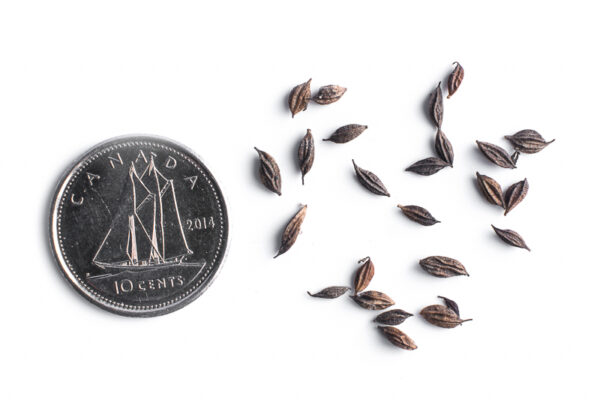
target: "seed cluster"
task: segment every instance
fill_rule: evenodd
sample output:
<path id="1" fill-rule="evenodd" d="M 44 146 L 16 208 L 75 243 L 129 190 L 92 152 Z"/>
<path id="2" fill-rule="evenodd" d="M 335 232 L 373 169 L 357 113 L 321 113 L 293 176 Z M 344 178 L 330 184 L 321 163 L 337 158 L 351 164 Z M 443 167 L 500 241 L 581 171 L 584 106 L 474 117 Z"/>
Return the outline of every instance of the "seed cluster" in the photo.
<path id="1" fill-rule="evenodd" d="M 410 165 L 406 170 L 424 176 L 429 176 L 454 165 L 454 149 L 448 137 L 442 130 L 444 111 L 444 96 L 441 81 L 429 96 L 428 115 L 436 131 L 434 139 L 435 156 L 425 158 Z M 374 264 L 369 256 L 359 261 L 362 265 L 356 271 L 352 288 L 345 286 L 332 286 L 315 293 L 307 292 L 311 297 L 327 299 L 338 298 L 346 294 L 359 306 L 368 310 L 384 310 L 396 304 L 387 294 L 373 290 L 366 290 L 374 276 Z M 477 140 L 476 145 L 485 157 L 494 164 L 503 168 L 516 169 L 520 153 L 533 154 L 542 150 L 555 140 L 547 141 L 536 131 L 527 129 L 505 137 L 515 150 L 512 155 L 503 148 L 495 144 Z M 494 178 L 476 172 L 477 185 L 485 199 L 491 204 L 502 208 L 505 216 L 525 199 L 529 189 L 529 184 L 526 178 L 511 185 L 505 191 Z M 287 99 L 292 117 L 308 108 L 310 101 L 324 106 L 336 102 L 346 93 L 347 89 L 337 85 L 322 86 L 316 95 L 312 96 L 310 87 L 312 79 L 293 87 Z M 395 327 L 414 315 L 401 309 L 392 309 L 379 314 L 374 320 L 382 334 L 393 344 L 403 349 L 412 350 L 418 348 L 413 340 Z M 445 303 L 427 306 L 420 311 L 420 315 L 428 322 L 438 327 L 453 328 L 472 319 L 461 319 L 457 303 L 445 297 L 439 296 Z M 443 278 L 469 275 L 464 265 L 458 260 L 444 256 L 430 256 L 418 261 L 423 270 L 434 277 Z M 279 195 L 282 193 L 281 173 L 275 159 L 267 153 L 256 148 L 259 156 L 259 178 L 267 189 Z M 287 252 L 297 240 L 308 207 L 304 204 L 285 227 L 281 239 L 280 247 L 275 257 Z M 311 130 L 307 128 L 307 132 L 300 142 L 298 148 L 298 165 L 302 175 L 302 185 L 313 164 L 315 155 L 315 143 Z M 375 173 L 361 167 L 352 159 L 357 180 L 365 189 L 376 195 L 390 197 L 390 193 L 382 181 Z M 348 124 L 339 128 L 323 141 L 339 144 L 348 143 L 363 134 L 368 127 L 361 124 Z M 424 226 L 430 226 L 440 223 L 427 209 L 417 205 L 398 205 L 402 213 L 410 220 Z M 492 225 L 493 230 L 503 242 L 516 247 L 530 250 L 522 237 L 516 231 L 498 228 Z M 455 68 L 447 79 L 447 100 L 455 94 L 464 79 L 464 68 L 456 61 Z"/>

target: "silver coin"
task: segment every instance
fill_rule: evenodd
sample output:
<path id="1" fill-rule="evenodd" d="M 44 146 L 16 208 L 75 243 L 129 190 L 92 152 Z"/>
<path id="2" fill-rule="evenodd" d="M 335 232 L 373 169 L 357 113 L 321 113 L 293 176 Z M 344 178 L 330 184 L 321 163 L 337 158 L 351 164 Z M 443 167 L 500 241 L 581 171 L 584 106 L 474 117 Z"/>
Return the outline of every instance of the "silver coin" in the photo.
<path id="1" fill-rule="evenodd" d="M 79 159 L 60 181 L 52 206 L 50 226 L 51 244 L 61 270 L 72 285 L 86 298 L 102 308 L 118 314 L 130 316 L 154 316 L 174 311 L 186 305 L 203 293 L 217 275 L 225 255 L 228 237 L 228 216 L 223 194 L 211 172 L 190 150 L 163 138 L 136 136 L 118 138 L 99 144 Z"/>

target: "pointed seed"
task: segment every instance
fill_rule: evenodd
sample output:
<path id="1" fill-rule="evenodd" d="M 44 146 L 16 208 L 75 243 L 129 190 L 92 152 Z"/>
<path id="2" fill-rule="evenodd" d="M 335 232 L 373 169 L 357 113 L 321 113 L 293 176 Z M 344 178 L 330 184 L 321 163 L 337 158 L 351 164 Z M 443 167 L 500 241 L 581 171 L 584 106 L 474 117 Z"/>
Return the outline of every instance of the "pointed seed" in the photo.
<path id="1" fill-rule="evenodd" d="M 417 346 L 413 340 L 404 333 L 398 329 L 394 327 L 388 326 L 378 326 L 379 331 L 394 345 L 403 349 L 408 350 L 413 350 L 417 349 Z"/>
<path id="2" fill-rule="evenodd" d="M 391 197 L 385 186 L 377 176 L 373 173 L 367 170 L 358 167 L 354 160 L 352 160 L 354 167 L 356 175 L 360 183 L 367 189 L 373 193 L 379 195 Z"/>
<path id="3" fill-rule="evenodd" d="M 485 157 L 489 159 L 493 163 L 501 167 L 514 169 L 516 167 L 515 163 L 509 154 L 502 148 L 496 145 L 486 142 L 476 141 L 478 147 Z"/>
<path id="4" fill-rule="evenodd" d="M 432 214 L 424 208 L 419 206 L 413 205 L 406 206 L 398 205 L 396 206 L 401 209 L 404 215 L 413 221 L 425 226 L 430 226 L 440 222 L 432 216 Z"/>
<path id="5" fill-rule="evenodd" d="M 310 82 L 311 84 L 312 79 L 309 79 L 308 81 L 298 85 L 292 89 L 290 93 L 288 98 L 288 102 L 289 108 L 292 114 L 292 118 L 298 113 L 307 109 L 308 104 L 311 97 Z"/>
<path id="6" fill-rule="evenodd" d="M 319 104 L 324 105 L 333 103 L 338 101 L 343 95 L 347 89 L 343 87 L 336 85 L 328 85 L 320 88 L 316 96 L 313 97 L 313 101 Z"/>
<path id="7" fill-rule="evenodd" d="M 528 192 L 529 186 L 527 179 L 525 179 L 514 184 L 507 188 L 504 195 L 505 209 L 504 215 L 506 215 L 520 203 L 526 196 Z"/>
<path id="8" fill-rule="evenodd" d="M 414 315 L 412 314 L 400 309 L 395 309 L 386 311 L 378 315 L 374 320 L 374 322 L 385 325 L 398 325 L 405 321 L 405 320 L 410 317 Z"/>
<path id="9" fill-rule="evenodd" d="M 453 148 L 451 143 L 447 137 L 440 128 L 438 128 L 435 140 L 435 149 L 438 155 L 441 159 L 447 163 L 452 167 L 453 165 L 454 157 Z"/>
<path id="10" fill-rule="evenodd" d="M 351 297 L 358 305 L 366 309 L 373 310 L 380 310 L 385 309 L 395 304 L 395 303 L 390 297 L 385 294 L 381 292 L 375 291 L 367 291 L 351 296 Z"/>
<path id="11" fill-rule="evenodd" d="M 445 161 L 437 157 L 430 157 L 416 162 L 407 168 L 406 167 L 406 171 L 413 172 L 424 176 L 428 176 L 432 175 L 436 173 L 442 169 L 450 165 Z"/>
<path id="12" fill-rule="evenodd" d="M 298 157 L 301 173 L 302 171 L 302 183 L 304 186 L 304 179 L 305 175 L 309 172 L 312 167 L 314 161 L 315 149 L 314 144 L 314 140 L 310 129 L 307 129 L 307 133 L 300 142 L 298 150 Z"/>
<path id="13" fill-rule="evenodd" d="M 340 297 L 352 289 L 348 287 L 340 286 L 332 286 L 324 289 L 314 294 L 307 291 L 308 294 L 312 297 L 322 298 L 327 299 L 332 299 Z"/>
<path id="14" fill-rule="evenodd" d="M 359 267 L 355 275 L 354 282 L 354 292 L 358 293 L 366 289 L 368 285 L 372 279 L 374 275 L 374 265 L 369 256 L 359 261 L 359 263 L 364 262 L 364 264 Z"/>
<path id="15" fill-rule="evenodd" d="M 470 276 L 469 275 L 463 264 L 456 260 L 448 257 L 440 256 L 430 256 L 419 261 L 420 266 L 427 272 L 433 276 L 445 278 L 462 275 Z"/>
<path id="16" fill-rule="evenodd" d="M 489 203 L 505 208 L 504 198 L 503 194 L 502 189 L 499 183 L 492 178 L 488 176 L 479 174 L 479 172 L 476 172 L 477 182 L 480 189 L 483 195 L 488 201 Z"/>
<path id="17" fill-rule="evenodd" d="M 328 138 L 322 140 L 329 141 L 340 144 L 349 142 L 357 137 L 365 131 L 369 127 L 366 125 L 354 124 L 351 124 L 340 127 Z"/>
<path id="18" fill-rule="evenodd" d="M 505 137 L 512 145 L 515 150 L 524 153 L 529 154 L 533 154 L 538 152 L 542 150 L 547 146 L 555 141 L 554 139 L 548 142 L 540 135 L 537 131 L 529 129 L 525 129 L 518 132 L 512 135 L 506 135 Z"/>
<path id="19" fill-rule="evenodd" d="M 258 154 L 260 160 L 259 173 L 261 181 L 266 188 L 271 191 L 281 196 L 281 186 L 282 184 L 280 172 L 278 165 L 273 157 L 267 153 L 258 149 L 259 148 L 254 147 Z"/>
<path id="20" fill-rule="evenodd" d="M 461 319 L 453 310 L 448 307 L 444 305 L 436 305 L 438 304 L 428 306 L 421 310 L 420 314 L 424 317 L 425 320 L 434 325 L 439 327 L 446 328 L 454 328 L 460 325 L 464 322 L 473 320 L 471 319 Z"/>
<path id="21" fill-rule="evenodd" d="M 285 228 L 281 238 L 281 244 L 277 254 L 273 257 L 276 258 L 288 251 L 296 241 L 297 238 L 300 232 L 301 226 L 303 222 L 306 215 L 307 205 L 304 205 L 288 223 Z"/>
<path id="22" fill-rule="evenodd" d="M 506 243 L 513 246 L 525 249 L 531 251 L 527 245 L 522 237 L 516 232 L 509 229 L 502 229 L 495 227 L 493 224 L 492 227 L 497 235 Z"/>
<path id="23" fill-rule="evenodd" d="M 456 65 L 454 71 L 449 75 L 447 83 L 448 89 L 448 94 L 447 99 L 449 99 L 457 90 L 462 82 L 464 75 L 464 70 L 462 66 L 461 66 L 459 62 L 455 62 Z"/>

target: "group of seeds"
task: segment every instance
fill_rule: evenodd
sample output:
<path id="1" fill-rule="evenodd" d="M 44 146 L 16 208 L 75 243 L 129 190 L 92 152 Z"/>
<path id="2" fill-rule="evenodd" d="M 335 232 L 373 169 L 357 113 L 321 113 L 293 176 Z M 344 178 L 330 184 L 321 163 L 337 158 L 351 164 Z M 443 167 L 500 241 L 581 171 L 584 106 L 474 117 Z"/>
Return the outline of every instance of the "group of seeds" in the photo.
<path id="1" fill-rule="evenodd" d="M 430 96 L 428 111 L 436 130 L 435 141 L 436 156 L 423 159 L 409 166 L 406 170 L 425 176 L 433 175 L 448 166 L 453 167 L 454 154 L 451 142 L 441 129 L 444 111 L 442 86 L 440 81 Z M 500 146 L 480 141 L 475 141 L 482 154 L 493 163 L 504 168 L 514 168 L 521 153 L 532 154 L 540 151 L 554 140 L 548 142 L 535 130 L 523 130 L 506 137 L 516 151 L 511 155 Z M 490 177 L 476 172 L 477 182 L 484 197 L 492 204 L 503 208 L 505 216 L 524 199 L 529 187 L 527 179 L 515 183 L 503 191 L 499 183 Z M 359 306 L 371 310 L 383 310 L 395 304 L 389 296 L 377 291 L 364 291 L 374 276 L 373 261 L 368 257 L 360 261 L 361 266 L 356 273 L 352 298 Z M 311 97 L 311 79 L 293 88 L 289 95 L 288 104 L 292 117 L 308 108 L 309 103 L 330 104 L 339 100 L 347 90 L 334 84 L 321 87 L 316 96 Z M 396 346 L 411 350 L 416 349 L 416 345 L 406 334 L 390 325 L 398 325 L 413 314 L 396 309 L 381 313 L 375 320 L 384 336 Z M 453 301 L 440 296 L 446 305 L 431 305 L 420 311 L 423 318 L 430 323 L 443 328 L 453 328 L 468 320 L 461 320 L 457 304 Z M 452 258 L 441 256 L 431 256 L 419 261 L 420 266 L 431 275 L 444 278 L 461 275 L 469 275 L 462 263 Z M 282 185 L 280 170 L 274 158 L 265 152 L 256 148 L 260 159 L 259 173 L 263 186 L 281 196 Z M 281 239 L 280 247 L 275 257 L 287 252 L 297 240 L 308 207 L 304 204 L 285 227 Z M 310 128 L 298 145 L 298 161 L 303 183 L 313 164 L 315 153 L 315 144 Z M 358 182 L 373 194 L 390 197 L 390 193 L 376 174 L 360 167 L 352 160 Z M 415 205 L 398 205 L 404 215 L 411 220 L 425 226 L 430 226 L 440 222 L 425 208 Z M 367 129 L 367 125 L 349 124 L 337 129 L 330 137 L 322 140 L 339 144 L 346 143 L 355 139 Z M 523 238 L 516 232 L 509 229 L 501 229 L 491 225 L 496 234 L 507 244 L 529 250 Z M 464 68 L 457 62 L 447 81 L 448 99 L 457 91 L 464 77 Z M 348 286 L 332 286 L 310 296 L 331 299 L 339 297 L 350 291 Z"/>
<path id="2" fill-rule="evenodd" d="M 353 290 L 354 294 L 350 296 L 360 307 L 369 310 L 383 310 L 395 305 L 394 300 L 384 293 L 373 290 L 365 291 L 374 276 L 375 270 L 373 261 L 369 256 L 358 262 L 362 264 L 355 273 L 353 284 L 353 289 L 345 286 L 331 286 L 313 294 L 308 291 L 309 296 L 328 299 L 337 298 Z M 383 335 L 395 346 L 408 350 L 413 350 L 418 347 L 409 336 L 394 326 L 401 324 L 413 314 L 398 308 L 383 312 L 374 319 Z M 458 306 L 456 302 L 441 296 L 437 296 L 444 300 L 445 305 L 431 305 L 424 308 L 420 311 L 421 316 L 428 322 L 436 326 L 444 328 L 453 328 L 471 319 L 461 320 Z M 446 257 L 428 257 L 420 262 L 422 268 L 434 276 L 445 277 L 457 275 L 468 275 L 464 267 L 460 262 Z"/>
<path id="3" fill-rule="evenodd" d="M 527 129 L 504 137 L 510 142 L 514 149 L 512 156 L 503 148 L 494 144 L 480 141 L 476 141 L 477 146 L 486 158 L 493 163 L 504 168 L 515 169 L 520 153 L 530 154 L 537 153 L 555 140 L 547 141 L 535 130 Z M 493 205 L 499 206 L 504 209 L 505 216 L 520 203 L 521 203 L 528 193 L 529 188 L 529 184 L 526 178 L 513 184 L 503 191 L 500 184 L 491 177 L 476 172 L 476 177 L 478 185 L 484 197 Z M 509 229 L 501 229 L 491 225 L 494 231 L 502 241 L 513 246 L 525 249 L 530 250 L 521 235 L 514 231 Z"/>

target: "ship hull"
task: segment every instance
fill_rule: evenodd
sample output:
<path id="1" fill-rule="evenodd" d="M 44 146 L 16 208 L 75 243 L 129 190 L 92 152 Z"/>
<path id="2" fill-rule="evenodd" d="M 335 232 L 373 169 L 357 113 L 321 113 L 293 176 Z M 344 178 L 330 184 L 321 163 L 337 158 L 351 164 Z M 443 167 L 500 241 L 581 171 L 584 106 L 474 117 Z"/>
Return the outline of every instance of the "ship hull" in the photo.
<path id="1" fill-rule="evenodd" d="M 159 264 L 149 265 L 124 265 L 106 264 L 96 263 L 99 267 L 103 269 L 107 274 L 113 274 L 122 272 L 126 271 L 133 272 L 137 272 L 158 271 L 172 268 L 173 267 L 193 267 L 197 268 L 202 267 L 204 263 L 193 263 L 187 262 L 173 261 Z"/>

